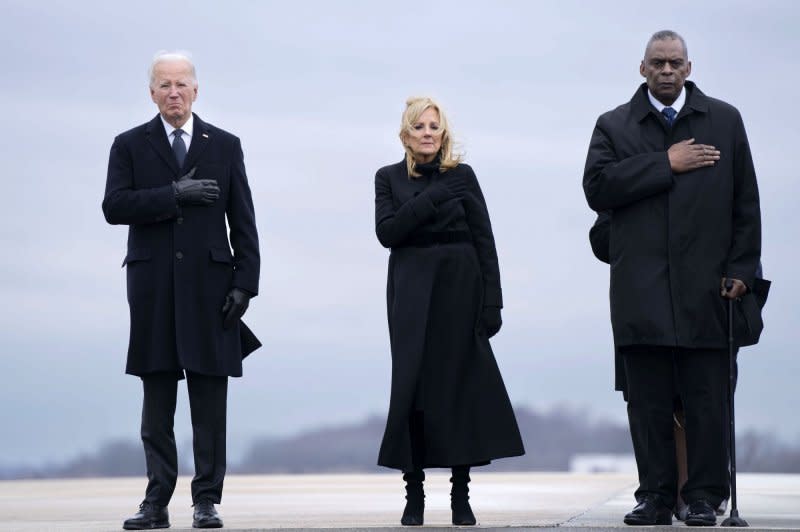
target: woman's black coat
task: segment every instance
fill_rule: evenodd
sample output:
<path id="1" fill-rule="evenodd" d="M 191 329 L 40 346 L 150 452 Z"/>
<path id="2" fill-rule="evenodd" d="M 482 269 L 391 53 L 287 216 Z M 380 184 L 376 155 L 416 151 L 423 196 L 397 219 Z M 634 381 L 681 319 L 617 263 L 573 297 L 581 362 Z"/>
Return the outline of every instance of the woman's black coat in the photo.
<path id="1" fill-rule="evenodd" d="M 596 211 L 612 211 L 609 250 L 611 267 L 610 300 L 615 346 L 655 345 L 691 348 L 723 348 L 727 346 L 726 304 L 720 293 L 721 277 L 740 279 L 752 288 L 760 257 L 760 207 L 755 173 L 742 118 L 734 107 L 705 95 L 691 82 L 686 82 L 687 100 L 671 128 L 649 102 L 646 84 L 641 86 L 630 102 L 602 115 L 598 120 L 590 144 L 583 180 L 584 191 L 590 207 Z M 672 144 L 694 137 L 696 143 L 714 145 L 721 153 L 720 160 L 713 166 L 678 174 L 671 172 L 667 151 Z"/>
<path id="2" fill-rule="evenodd" d="M 496 250 L 486 205 L 475 175 L 469 166 L 462 164 L 442 174 L 436 171 L 418 178 L 409 178 L 405 161 L 381 168 L 376 175 L 376 233 L 381 244 L 392 249 L 389 261 L 387 299 L 392 361 L 392 378 L 390 406 L 378 464 L 407 471 L 416 465 L 426 467 L 484 463 L 496 458 L 521 455 L 524 451 L 515 417 L 481 319 L 483 306 L 503 307 Z M 425 464 L 412 464 L 409 419 L 412 409 L 424 410 Z M 431 200 L 429 186 L 440 180 L 456 193 L 456 197 L 437 205 Z M 459 241 L 455 236 L 467 236 L 470 241 Z"/>

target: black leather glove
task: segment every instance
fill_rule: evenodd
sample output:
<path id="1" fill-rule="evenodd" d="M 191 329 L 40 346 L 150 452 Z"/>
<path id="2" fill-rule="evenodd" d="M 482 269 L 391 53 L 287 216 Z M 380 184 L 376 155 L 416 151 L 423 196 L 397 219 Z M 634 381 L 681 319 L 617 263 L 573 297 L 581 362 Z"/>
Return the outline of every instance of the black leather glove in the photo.
<path id="1" fill-rule="evenodd" d="M 487 306 L 483 308 L 482 315 L 483 324 L 487 334 L 487 337 L 490 338 L 497 334 L 501 328 L 502 324 L 501 313 L 501 307 Z"/>
<path id="2" fill-rule="evenodd" d="M 191 169 L 188 173 L 180 177 L 177 181 L 173 183 L 177 205 L 209 205 L 213 203 L 218 199 L 220 190 L 215 179 L 202 179 L 196 180 L 192 178 L 196 171 L 196 167 Z"/>
<path id="3" fill-rule="evenodd" d="M 229 292 L 226 297 L 222 310 L 224 317 L 223 328 L 228 329 L 244 315 L 249 305 L 249 301 L 252 296 L 247 292 L 241 289 L 234 287 Z"/>

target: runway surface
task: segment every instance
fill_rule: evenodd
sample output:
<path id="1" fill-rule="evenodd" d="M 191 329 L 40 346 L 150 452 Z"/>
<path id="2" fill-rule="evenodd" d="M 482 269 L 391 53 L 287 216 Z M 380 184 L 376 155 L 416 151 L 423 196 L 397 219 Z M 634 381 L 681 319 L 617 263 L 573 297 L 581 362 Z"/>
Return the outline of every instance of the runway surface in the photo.
<path id="1" fill-rule="evenodd" d="M 283 530 L 323 530 L 352 531 L 409 529 L 398 524 L 404 504 L 404 490 L 400 474 L 379 474 L 230 476 L 226 479 L 223 502 L 218 508 L 228 531 Z M 622 516 L 634 506 L 635 477 L 629 474 L 515 473 L 480 473 L 472 473 L 471 503 L 482 530 L 551 530 L 568 528 L 593 530 L 636 529 L 623 525 Z M 93 531 L 120 530 L 124 518 L 134 513 L 142 499 L 146 479 L 134 478 L 9 481 L 0 482 L 0 530 L 30 531 L 59 530 Z M 739 474 L 738 479 L 740 513 L 754 529 L 800 530 L 800 475 Z M 425 483 L 426 499 L 425 527 L 450 527 L 448 472 L 432 470 Z M 191 528 L 190 477 L 181 477 L 169 508 L 172 529 Z M 685 526 L 675 520 L 673 526 Z"/>

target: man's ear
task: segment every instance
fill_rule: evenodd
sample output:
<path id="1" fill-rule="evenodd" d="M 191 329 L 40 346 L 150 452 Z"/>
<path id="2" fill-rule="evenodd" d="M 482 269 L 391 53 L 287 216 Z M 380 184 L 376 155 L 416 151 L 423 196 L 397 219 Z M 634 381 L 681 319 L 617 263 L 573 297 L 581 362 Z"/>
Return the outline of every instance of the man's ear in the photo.
<path id="1" fill-rule="evenodd" d="M 639 69 L 641 77 L 646 77 L 645 68 L 645 63 L 643 59 L 640 64 L 640 69 Z"/>

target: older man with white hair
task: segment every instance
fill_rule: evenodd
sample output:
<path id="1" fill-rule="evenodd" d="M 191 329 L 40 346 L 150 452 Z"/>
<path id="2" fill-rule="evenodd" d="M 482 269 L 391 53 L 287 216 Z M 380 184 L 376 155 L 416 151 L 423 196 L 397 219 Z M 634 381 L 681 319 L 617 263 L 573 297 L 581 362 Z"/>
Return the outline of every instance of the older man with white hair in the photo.
<path id="1" fill-rule="evenodd" d="M 141 427 L 149 483 L 138 512 L 122 524 L 125 529 L 149 529 L 170 527 L 167 508 L 177 482 L 178 462 L 173 427 L 178 382 L 186 377 L 191 410 L 195 471 L 191 487 L 195 528 L 220 528 L 223 524 L 214 506 L 220 503 L 226 466 L 226 406 L 228 377 L 242 376 L 242 358 L 261 345 L 240 319 L 258 290 L 260 259 L 253 204 L 244 165 L 240 139 L 202 120 L 191 111 L 199 89 L 195 69 L 187 53 L 157 53 L 150 68 L 150 94 L 160 113 L 150 121 L 117 136 L 111 148 L 103 210 L 108 223 L 128 225 L 128 246 L 123 264 L 127 269 L 127 289 L 131 323 L 126 373 L 141 377 L 144 394 Z"/>

